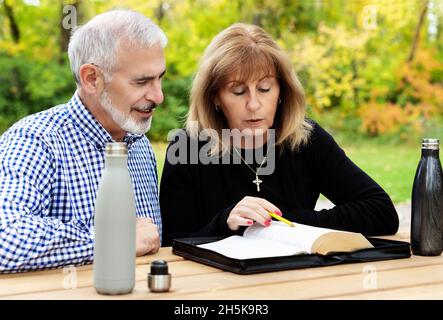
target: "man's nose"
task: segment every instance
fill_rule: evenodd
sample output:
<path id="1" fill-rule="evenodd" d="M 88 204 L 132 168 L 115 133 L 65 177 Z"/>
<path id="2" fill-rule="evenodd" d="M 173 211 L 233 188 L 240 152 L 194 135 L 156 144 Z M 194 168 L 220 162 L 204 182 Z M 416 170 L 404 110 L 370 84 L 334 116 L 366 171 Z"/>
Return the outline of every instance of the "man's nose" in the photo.
<path id="1" fill-rule="evenodd" d="M 163 102 L 164 98 L 164 96 L 162 90 L 161 82 L 159 81 L 158 81 L 148 88 L 148 89 L 145 95 L 145 99 L 153 102 L 157 105 L 161 104 Z"/>

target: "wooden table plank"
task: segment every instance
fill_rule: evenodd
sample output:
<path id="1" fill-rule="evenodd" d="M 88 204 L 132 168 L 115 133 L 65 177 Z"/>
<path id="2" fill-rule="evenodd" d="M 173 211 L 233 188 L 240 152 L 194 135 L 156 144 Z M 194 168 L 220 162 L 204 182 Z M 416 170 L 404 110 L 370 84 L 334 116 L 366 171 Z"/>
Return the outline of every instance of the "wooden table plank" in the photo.
<path id="1" fill-rule="evenodd" d="M 357 299 L 359 300 L 366 299 L 389 300 L 395 300 L 399 299 L 404 300 L 408 300 L 415 299 L 413 300 L 424 299 L 428 300 L 433 299 L 443 299 L 442 295 L 443 289 L 443 283 L 434 283 L 430 284 L 420 285 L 415 285 L 411 287 L 405 288 L 400 288 L 384 290 L 371 291 L 358 294 L 346 295 L 340 295 L 329 299 L 334 300 L 338 299 L 341 300 Z"/>
<path id="2" fill-rule="evenodd" d="M 215 290 L 211 290 L 168 297 L 170 299 L 258 299 L 316 299 L 352 297 L 370 291 L 374 298 L 378 297 L 377 292 L 382 292 L 388 289 L 397 289 L 399 293 L 406 289 L 424 285 L 431 286 L 435 284 L 443 285 L 443 268 L 439 265 L 421 267 L 396 270 L 378 271 L 376 278 L 376 289 L 365 288 L 365 274 L 359 274 L 336 276 L 297 281 L 286 280 L 255 286 L 233 288 L 229 289 L 221 286 Z M 443 299 L 443 291 L 434 291 L 433 299 Z M 432 273 L 432 279 L 428 276 Z"/>
<path id="3" fill-rule="evenodd" d="M 136 286 L 133 294 L 114 296 L 98 295 L 93 287 L 92 265 L 75 267 L 76 289 L 66 290 L 67 275 L 62 269 L 41 271 L 7 275 L 0 275 L 0 298 L 5 299 L 164 299 L 310 299 L 344 297 L 348 298 L 357 297 L 374 297 L 379 293 L 385 293 L 387 297 L 397 294 L 409 286 L 413 286 L 408 294 L 414 295 L 413 287 L 425 288 L 425 296 L 431 291 L 428 287 L 435 282 L 438 287 L 443 281 L 443 257 L 422 257 L 414 256 L 409 259 L 403 259 L 354 264 L 348 264 L 326 267 L 283 271 L 242 276 L 186 260 L 178 256 L 172 255 L 171 248 L 161 248 L 158 254 L 137 258 Z M 152 293 L 147 289 L 146 276 L 149 270 L 148 263 L 160 259 L 168 261 L 173 278 L 171 291 L 166 293 Z M 375 290 L 365 290 L 363 283 L 365 277 L 372 276 L 367 271 L 376 271 L 377 286 Z M 409 241 L 409 230 L 401 230 L 395 235 L 381 238 L 405 241 Z"/>
<path id="4" fill-rule="evenodd" d="M 302 281 L 309 279 L 322 282 L 324 287 L 326 282 L 328 288 L 331 277 L 344 276 L 352 275 L 350 276 L 362 277 L 368 274 L 364 272 L 368 269 L 379 272 L 383 270 L 390 270 L 394 271 L 405 270 L 411 270 L 418 267 L 433 266 L 440 268 L 443 261 L 443 257 L 428 257 L 428 258 L 413 256 L 414 258 L 356 264 L 350 264 L 327 267 L 292 270 L 243 276 L 227 272 L 209 272 L 202 274 L 195 272 L 191 275 L 184 271 L 183 274 L 176 274 L 173 268 L 179 262 L 174 262 L 170 264 L 171 272 L 173 275 L 172 288 L 171 292 L 162 294 L 150 295 L 146 290 L 146 280 L 137 281 L 136 291 L 131 295 L 120 296 L 121 299 L 163 298 L 167 299 L 184 298 L 189 295 L 198 294 L 202 293 L 201 299 L 208 292 L 244 288 L 249 292 L 251 287 L 262 286 L 274 286 L 282 283 Z M 65 290 L 59 290 L 52 292 L 42 292 L 34 294 L 19 296 L 14 296 L 14 298 L 66 299 L 101 299 L 104 298 L 95 293 L 92 287 L 86 287 L 84 288 L 79 288 L 73 291 Z M 192 270 L 201 265 L 193 262 L 187 261 L 190 264 L 183 266 Z M 219 294 L 218 298 L 224 298 L 224 294 Z M 213 271 L 214 268 L 206 267 Z"/>
<path id="5" fill-rule="evenodd" d="M 71 274 L 68 280 L 67 275 L 60 272 L 56 274 L 52 273 L 47 275 L 40 275 L 36 277 L 23 277 L 12 279 L 0 279 L 0 298 L 9 297 L 20 294 L 33 293 L 43 296 L 52 291 L 60 291 L 69 294 L 72 292 L 72 281 L 76 281 L 75 290 L 87 287 L 93 287 L 93 269 L 78 271 L 75 275 Z M 222 272 L 221 270 L 201 264 L 197 265 L 192 262 L 183 260 L 173 263 L 169 263 L 169 268 L 171 273 L 178 277 L 188 276 L 198 274 L 202 274 Z M 147 275 L 150 270 L 150 265 L 138 265 L 136 271 L 136 281 L 143 282 L 146 286 Z"/>

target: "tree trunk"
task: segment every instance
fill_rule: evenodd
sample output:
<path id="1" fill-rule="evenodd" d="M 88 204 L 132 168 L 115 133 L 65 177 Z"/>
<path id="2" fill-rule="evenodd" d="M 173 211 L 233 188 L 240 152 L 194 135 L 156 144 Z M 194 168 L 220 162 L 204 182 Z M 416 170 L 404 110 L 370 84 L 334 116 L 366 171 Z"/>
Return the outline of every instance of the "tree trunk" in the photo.
<path id="1" fill-rule="evenodd" d="M 20 30 L 14 15 L 13 7 L 8 4 L 7 0 L 4 0 L 3 3 L 5 13 L 10 25 L 10 32 L 14 43 L 18 44 L 20 41 Z M 12 95 L 14 96 L 13 100 L 20 101 L 23 94 L 23 86 L 21 85 L 21 81 L 22 77 L 21 76 L 20 71 L 17 66 L 13 63 L 11 70 L 10 83 L 10 87 L 16 88 L 16 92 Z M 11 110 L 9 105 L 2 111 L 10 115 L 16 113 L 16 110 Z M 14 58 L 8 55 L 9 60 Z"/>
<path id="2" fill-rule="evenodd" d="M 162 21 L 164 17 L 166 12 L 165 13 L 164 2 L 162 1 L 160 1 L 158 6 L 155 11 L 155 15 L 157 20 L 157 22 L 159 25 Z"/>
<path id="3" fill-rule="evenodd" d="M 11 35 L 13 40 L 15 43 L 19 43 L 20 39 L 20 31 L 17 22 L 16 22 L 12 6 L 8 5 L 7 0 L 4 0 L 3 3 L 5 11 L 5 13 L 9 21 L 11 31 Z"/>
<path id="4" fill-rule="evenodd" d="M 419 41 L 420 33 L 420 31 L 424 23 L 424 19 L 426 15 L 428 7 L 429 1 L 430 0 L 425 0 L 423 4 L 422 11 L 421 9 L 419 20 L 415 30 L 415 34 L 413 40 L 412 46 L 407 60 L 408 63 L 413 61 Z"/>

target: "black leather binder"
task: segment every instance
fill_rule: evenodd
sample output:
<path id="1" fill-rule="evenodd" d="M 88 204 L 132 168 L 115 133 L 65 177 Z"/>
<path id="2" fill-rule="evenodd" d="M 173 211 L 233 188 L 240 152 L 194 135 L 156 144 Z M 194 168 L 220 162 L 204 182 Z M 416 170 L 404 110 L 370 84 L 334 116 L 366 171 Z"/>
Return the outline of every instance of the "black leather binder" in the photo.
<path id="1" fill-rule="evenodd" d="M 343 263 L 352 263 L 407 258 L 411 257 L 410 246 L 408 242 L 367 237 L 367 238 L 375 248 L 358 250 L 353 252 L 339 253 L 332 253 L 327 255 L 311 254 L 302 254 L 286 256 L 264 258 L 244 259 L 233 259 L 213 251 L 199 247 L 197 245 L 222 240 L 224 237 L 206 237 L 202 238 L 186 238 L 174 239 L 172 249 L 172 253 L 188 259 L 224 270 L 239 274 L 249 274 L 284 270 L 326 266 L 335 265 Z"/>

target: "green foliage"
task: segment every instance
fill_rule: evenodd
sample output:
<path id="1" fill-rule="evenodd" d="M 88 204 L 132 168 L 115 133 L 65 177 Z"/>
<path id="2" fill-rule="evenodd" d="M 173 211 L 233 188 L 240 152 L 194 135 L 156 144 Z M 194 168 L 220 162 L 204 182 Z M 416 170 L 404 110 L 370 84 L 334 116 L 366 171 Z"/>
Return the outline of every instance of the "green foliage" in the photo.
<path id="1" fill-rule="evenodd" d="M 443 138 L 443 0 L 430 0 L 424 23 L 415 39 L 415 32 L 425 0 L 314 0 L 188 0 L 152 1 L 126 0 L 122 6 L 142 12 L 158 23 L 168 36 L 169 42 L 165 50 L 167 66 L 167 74 L 163 81 L 164 103 L 156 109 L 149 135 L 158 159 L 158 171 L 161 175 L 166 145 L 166 136 L 171 129 L 182 127 L 188 110 L 188 101 L 191 81 L 198 62 L 208 44 L 216 34 L 234 22 L 242 22 L 258 24 L 271 34 L 290 57 L 305 89 L 309 116 L 315 119 L 331 133 L 351 158 L 389 193 L 395 202 L 402 202 L 410 198 L 413 177 L 419 157 L 421 137 Z M 10 0 L 0 0 L 0 134 L 20 118 L 68 101 L 75 89 L 66 54 L 61 47 L 61 22 L 63 18 L 62 5 L 73 4 L 77 6 L 77 22 L 82 24 L 97 14 L 122 5 L 120 0 L 88 0 L 36 1 Z M 20 32 L 18 42 L 14 38 L 5 4 L 12 8 L 13 16 Z M 412 61 L 407 60 L 415 44 L 415 54 Z"/>
<path id="2" fill-rule="evenodd" d="M 316 36 L 307 36 L 295 46 L 292 52 L 292 58 L 294 63 L 295 69 L 300 76 L 301 80 L 305 87 L 307 95 L 307 102 L 312 107 L 314 112 L 320 112 L 324 109 L 333 108 L 340 108 L 345 112 L 357 108 L 359 104 L 359 100 L 358 93 L 367 81 L 359 75 L 358 68 L 364 64 L 365 58 L 365 46 L 369 38 L 368 34 L 361 32 L 349 32 L 343 27 L 330 28 L 322 24 L 318 27 L 318 32 Z"/>
<path id="3" fill-rule="evenodd" d="M 415 57 L 411 63 L 407 61 L 415 40 L 415 32 L 424 0 L 361 0 L 357 1 L 339 0 L 306 1 L 274 0 L 189 0 L 151 1 L 127 0 L 123 6 L 142 12 L 159 24 L 168 36 L 169 42 L 165 51 L 168 71 L 163 83 L 165 101 L 155 112 L 149 138 L 164 141 L 170 129 L 182 127 L 188 107 L 189 87 L 198 62 L 205 48 L 216 34 L 231 24 L 238 21 L 260 25 L 271 34 L 289 55 L 306 91 L 309 114 L 337 134 L 356 138 L 356 134 L 395 141 L 414 141 L 429 131 L 441 138 L 443 111 L 442 101 L 443 69 L 439 63 L 443 60 L 443 0 L 429 0 L 428 12 L 419 33 Z M 78 10 L 77 21 L 83 23 L 95 15 L 115 7 L 122 7 L 121 1 L 68 0 L 57 2 L 46 0 L 35 1 L 9 0 L 0 0 L 0 131 L 5 130 L 11 123 L 24 116 L 67 101 L 75 89 L 66 57 L 60 45 L 63 4 L 75 4 Z M 10 21 L 6 14 L 5 4 L 12 8 L 14 19 L 20 31 L 20 41 L 14 41 Z M 436 30 L 432 36 L 430 30 Z"/>
<path id="4" fill-rule="evenodd" d="M 167 34 L 169 39 L 166 51 L 166 58 L 168 62 L 168 73 L 175 75 L 188 76 L 192 75 L 195 71 L 197 63 L 207 45 L 218 32 L 231 24 L 240 20 L 236 1 L 217 0 L 219 1 L 178 1 L 172 2 L 170 9 L 160 24 Z"/>
<path id="5" fill-rule="evenodd" d="M 188 108 L 188 91 L 190 86 L 191 80 L 190 78 L 174 79 L 166 79 L 163 80 L 163 91 L 167 93 L 164 102 L 156 109 L 154 114 L 151 128 L 148 133 L 148 137 L 153 140 L 161 141 L 166 141 L 166 138 L 169 131 L 175 128 L 182 128 Z"/>
<path id="6" fill-rule="evenodd" d="M 66 102 L 74 92 L 75 86 L 68 66 L 56 63 L 42 62 L 36 61 L 23 55 L 15 55 L 13 60 L 8 55 L 0 54 L 0 69 L 2 70 L 0 78 L 0 112 L 1 116 L 0 126 L 0 130 L 3 131 L 16 121 L 26 115 L 44 110 L 58 104 Z"/>

